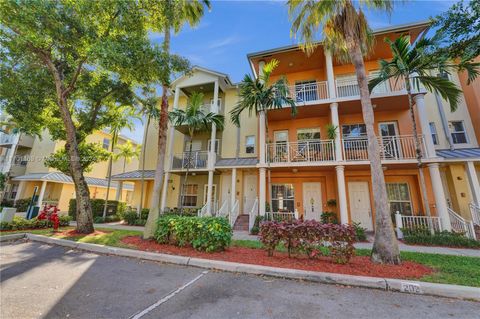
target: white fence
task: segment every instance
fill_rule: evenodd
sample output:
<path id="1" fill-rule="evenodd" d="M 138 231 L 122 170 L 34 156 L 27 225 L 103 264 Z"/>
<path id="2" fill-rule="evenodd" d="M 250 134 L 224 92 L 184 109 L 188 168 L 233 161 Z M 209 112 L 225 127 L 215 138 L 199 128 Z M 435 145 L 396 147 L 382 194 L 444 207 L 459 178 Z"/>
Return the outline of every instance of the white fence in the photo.
<path id="1" fill-rule="evenodd" d="M 299 218 L 298 213 L 297 211 L 294 212 L 266 212 L 265 215 L 266 220 L 271 220 L 288 221 L 292 221 Z"/>
<path id="2" fill-rule="evenodd" d="M 423 228 L 428 229 L 433 232 L 438 232 L 442 231 L 441 221 L 439 217 L 417 216 L 410 216 L 402 215 L 397 211 L 395 215 L 397 238 L 403 238 L 402 228 L 413 230 L 414 229 Z"/>
<path id="3" fill-rule="evenodd" d="M 379 142 L 381 158 L 384 160 L 391 160 L 414 159 L 416 158 L 416 148 L 415 137 L 412 135 L 401 135 L 397 136 L 378 137 L 378 142 Z M 343 155 L 345 160 L 352 161 L 368 160 L 368 139 L 364 137 L 357 138 L 343 139 L 342 141 Z M 426 155 L 423 139 L 423 135 L 419 136 L 420 148 L 422 154 Z"/>
<path id="4" fill-rule="evenodd" d="M 289 87 L 290 95 L 294 100 L 297 103 L 313 102 L 318 101 L 325 100 L 329 99 L 328 85 L 327 81 L 323 81 L 319 82 L 315 82 L 300 84 L 293 85 Z"/>
<path id="5" fill-rule="evenodd" d="M 474 222 L 465 220 L 465 219 L 454 211 L 452 209 L 448 208 L 449 216 L 452 229 L 452 231 L 465 234 L 465 236 L 469 238 L 476 239 L 476 237 L 473 223 Z"/>
<path id="6" fill-rule="evenodd" d="M 267 144 L 267 158 L 270 163 L 306 162 L 314 162 L 335 161 L 335 149 L 333 140 L 305 140 L 307 141 L 291 142 L 279 142 Z"/>

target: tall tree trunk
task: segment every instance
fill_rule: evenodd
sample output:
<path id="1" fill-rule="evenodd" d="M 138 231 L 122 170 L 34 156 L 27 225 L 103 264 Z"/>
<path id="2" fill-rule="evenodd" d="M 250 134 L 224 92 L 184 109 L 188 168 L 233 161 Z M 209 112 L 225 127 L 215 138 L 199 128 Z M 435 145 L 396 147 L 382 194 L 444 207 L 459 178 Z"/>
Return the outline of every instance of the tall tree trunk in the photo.
<path id="1" fill-rule="evenodd" d="M 152 195 L 150 209 L 144 232 L 143 239 L 151 238 L 154 234 L 156 225 L 156 221 L 159 217 L 160 203 L 163 183 L 166 148 L 168 125 L 168 97 L 167 95 L 169 88 L 166 83 L 162 83 L 162 98 L 160 115 L 159 120 L 158 140 L 157 147 L 158 145 L 157 162 Z M 163 47 L 165 53 L 169 53 L 170 45 L 170 27 L 168 24 L 165 28 L 165 33 Z"/>
<path id="2" fill-rule="evenodd" d="M 146 146 L 148 138 L 148 131 L 150 123 L 150 116 L 147 117 L 146 127 L 143 139 L 142 150 L 141 177 L 141 186 L 140 201 L 139 208 L 137 214 L 139 216 L 141 216 L 141 212 L 143 205 L 144 194 L 145 174 L 145 154 Z"/>
<path id="3" fill-rule="evenodd" d="M 180 200 L 180 214 L 183 214 L 184 207 L 183 203 L 183 199 L 182 197 L 185 190 L 186 184 L 187 186 L 187 181 L 190 168 L 190 163 L 192 152 L 193 139 L 193 135 L 191 133 L 190 138 L 189 148 L 188 157 L 188 162 L 184 179 L 180 192 L 181 199 Z"/>
<path id="4" fill-rule="evenodd" d="M 116 133 L 113 133 L 111 144 L 111 154 L 109 158 L 108 166 L 108 170 L 107 175 L 108 173 L 107 185 L 107 189 L 104 207 L 103 212 L 103 218 L 105 222 L 105 220 L 108 206 L 108 202 L 110 190 L 112 173 L 113 158 L 113 154 L 115 145 L 116 137 Z"/>
<path id="5" fill-rule="evenodd" d="M 419 172 L 419 180 L 421 192 L 422 199 L 425 206 L 425 210 L 426 216 L 430 217 L 431 215 L 427 194 L 426 184 L 424 174 L 422 160 L 422 154 L 420 142 L 418 135 L 416 118 L 415 113 L 413 106 L 412 94 L 411 89 L 410 78 L 407 76 L 405 80 L 405 83 L 407 91 L 409 105 L 409 109 L 412 122 L 414 139 L 415 141 L 417 164 Z M 434 232 L 432 223 L 430 219 L 428 221 L 429 227 L 431 232 Z M 428 134 L 428 132 L 424 132 L 424 134 Z"/>
<path id="6" fill-rule="evenodd" d="M 401 264 L 398 243 L 395 236 L 387 199 L 386 186 L 380 156 L 378 141 L 374 131 L 374 114 L 368 87 L 368 81 L 365 69 L 362 52 L 359 45 L 360 41 L 352 34 L 346 36 L 348 51 L 351 60 L 355 68 L 360 94 L 363 118 L 366 127 L 368 142 L 368 153 L 370 164 L 375 212 L 375 237 L 371 257 L 372 261 L 376 263 Z"/>

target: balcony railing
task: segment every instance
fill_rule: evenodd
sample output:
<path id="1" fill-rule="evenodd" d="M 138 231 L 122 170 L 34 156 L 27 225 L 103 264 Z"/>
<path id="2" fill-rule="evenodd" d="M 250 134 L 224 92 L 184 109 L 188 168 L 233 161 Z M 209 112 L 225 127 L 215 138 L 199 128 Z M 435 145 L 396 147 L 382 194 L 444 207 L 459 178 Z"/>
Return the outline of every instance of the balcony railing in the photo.
<path id="1" fill-rule="evenodd" d="M 386 160 L 391 160 L 416 159 L 416 145 L 414 136 L 410 135 L 404 135 L 402 136 L 398 136 L 378 137 L 380 149 L 381 159 Z M 368 160 L 368 141 L 366 137 L 362 137 L 358 138 L 342 139 L 343 156 L 346 161 L 355 161 Z M 426 154 L 424 146 L 423 136 L 419 136 L 420 148 L 423 155 Z"/>
<path id="2" fill-rule="evenodd" d="M 314 82 L 310 83 L 300 84 L 293 85 L 289 87 L 290 95 L 296 103 L 302 103 L 320 101 L 329 99 L 328 86 L 327 81 L 322 81 L 320 82 Z"/>
<path id="3" fill-rule="evenodd" d="M 174 155 L 173 159 L 172 168 L 175 169 L 199 169 L 207 167 L 208 159 L 208 151 L 196 151 L 192 152 L 183 152 L 182 154 L 178 154 Z"/>
<path id="4" fill-rule="evenodd" d="M 356 97 L 360 95 L 360 92 L 357 80 L 356 78 L 350 78 L 346 79 L 337 79 L 335 82 L 337 94 L 337 97 L 341 98 L 344 97 Z M 395 81 L 391 80 L 380 84 L 373 89 L 372 95 L 385 94 L 401 91 L 405 89 L 405 85 L 404 81 Z M 368 79 L 371 79 L 375 76 L 369 76 Z"/>
<path id="5" fill-rule="evenodd" d="M 334 142 L 333 140 L 306 140 L 308 141 L 290 142 L 279 142 L 267 144 L 267 158 L 270 163 L 304 162 L 315 162 L 332 161 L 335 159 Z"/>
<path id="6" fill-rule="evenodd" d="M 10 144 L 14 143 L 14 139 L 15 135 L 12 134 L 0 133 L 0 144 L 6 145 L 4 144 Z"/>

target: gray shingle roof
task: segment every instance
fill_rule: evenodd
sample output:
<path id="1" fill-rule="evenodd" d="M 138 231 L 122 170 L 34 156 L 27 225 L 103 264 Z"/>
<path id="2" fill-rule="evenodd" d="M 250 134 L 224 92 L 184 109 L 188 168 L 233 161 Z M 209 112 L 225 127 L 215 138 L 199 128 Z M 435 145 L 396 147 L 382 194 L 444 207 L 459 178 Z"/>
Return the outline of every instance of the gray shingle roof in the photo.
<path id="1" fill-rule="evenodd" d="M 245 166 L 254 166 L 258 163 L 258 159 L 256 158 L 225 158 L 217 160 L 217 161 L 215 165 L 217 167 L 226 167 Z"/>
<path id="2" fill-rule="evenodd" d="M 60 172 L 49 172 L 45 173 L 32 173 L 20 176 L 14 177 L 13 180 L 16 181 L 46 181 L 64 183 L 68 183 L 70 184 L 74 182 L 71 177 L 67 175 Z M 85 177 L 86 182 L 90 186 L 94 186 L 107 187 L 108 183 L 107 179 L 96 178 L 92 177 Z M 133 190 L 133 185 L 124 184 L 123 189 L 129 190 Z M 112 180 L 111 185 L 112 189 L 117 187 L 117 182 Z"/>
<path id="3" fill-rule="evenodd" d="M 134 180 L 141 179 L 142 177 L 142 170 L 134 170 L 136 171 L 131 171 L 119 174 L 113 175 L 112 178 L 114 180 Z M 155 174 L 155 170 L 145 170 L 144 173 L 144 178 L 147 179 L 153 179 Z"/>
<path id="4" fill-rule="evenodd" d="M 480 158 L 480 148 L 466 148 L 464 149 L 458 149 L 452 150 L 448 149 L 440 150 L 436 150 L 436 155 L 447 159 L 455 159 Z"/>

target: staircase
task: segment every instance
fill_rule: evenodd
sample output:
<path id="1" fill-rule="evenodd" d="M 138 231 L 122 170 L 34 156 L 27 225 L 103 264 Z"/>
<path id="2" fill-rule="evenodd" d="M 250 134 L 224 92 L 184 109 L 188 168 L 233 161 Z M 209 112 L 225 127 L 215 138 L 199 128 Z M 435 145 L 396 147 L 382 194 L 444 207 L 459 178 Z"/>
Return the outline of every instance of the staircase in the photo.
<path id="1" fill-rule="evenodd" d="M 475 224 L 474 229 L 476 236 L 477 240 L 480 240 L 480 225 L 476 225 Z"/>
<path id="2" fill-rule="evenodd" d="M 236 231 L 249 231 L 249 215 L 247 214 L 243 214 L 239 215 L 234 224 L 233 230 Z"/>

